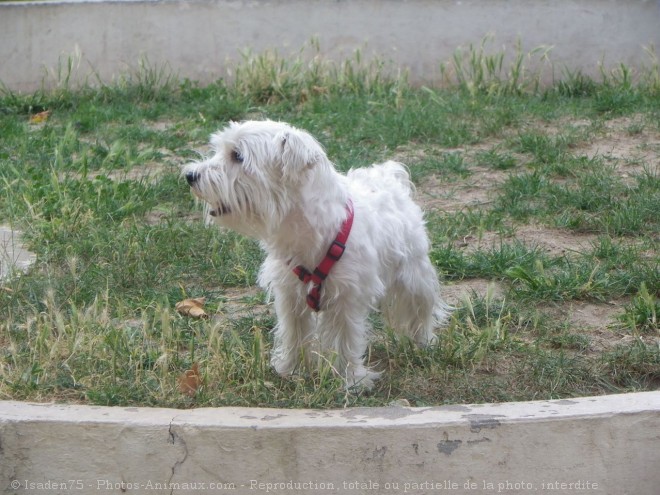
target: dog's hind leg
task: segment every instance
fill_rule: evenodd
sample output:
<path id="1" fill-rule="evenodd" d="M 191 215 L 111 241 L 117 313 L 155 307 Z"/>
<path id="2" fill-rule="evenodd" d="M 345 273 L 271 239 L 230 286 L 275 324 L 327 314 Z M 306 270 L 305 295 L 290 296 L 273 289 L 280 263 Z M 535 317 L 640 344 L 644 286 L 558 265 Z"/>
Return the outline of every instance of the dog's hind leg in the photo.
<path id="1" fill-rule="evenodd" d="M 399 333 L 409 337 L 422 347 L 431 344 L 436 340 L 435 330 L 444 323 L 448 315 L 448 307 L 440 297 L 440 285 L 435 271 L 428 257 L 424 256 L 403 262 L 388 290 L 382 306 L 382 310 L 390 327 Z"/>
<path id="2" fill-rule="evenodd" d="M 375 380 L 379 377 L 380 373 L 372 371 L 363 364 L 368 344 L 367 338 L 370 331 L 367 324 L 368 310 L 363 310 L 350 304 L 339 304 L 331 310 L 321 315 L 319 332 L 322 348 L 328 351 L 335 351 L 336 355 L 332 366 L 345 378 L 347 389 L 356 386 L 368 389 L 372 388 Z"/>

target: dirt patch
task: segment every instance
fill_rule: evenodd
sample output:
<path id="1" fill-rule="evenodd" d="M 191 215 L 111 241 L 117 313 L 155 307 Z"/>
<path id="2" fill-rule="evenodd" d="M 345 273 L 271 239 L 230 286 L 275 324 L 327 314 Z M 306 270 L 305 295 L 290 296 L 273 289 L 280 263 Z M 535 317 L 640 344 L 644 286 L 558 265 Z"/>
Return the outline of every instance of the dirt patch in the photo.
<path id="1" fill-rule="evenodd" d="M 568 320 L 572 327 L 588 330 L 607 328 L 617 322 L 617 317 L 623 313 L 623 303 L 619 302 L 601 303 L 591 303 L 579 301 L 573 301 L 564 304 L 559 308 L 558 313 L 567 316 Z"/>
<path id="2" fill-rule="evenodd" d="M 168 164 L 164 162 L 150 162 L 128 169 L 98 170 L 93 170 L 87 171 L 85 175 L 79 173 L 68 171 L 59 174 L 59 180 L 62 181 L 68 178 L 72 179 L 81 180 L 84 178 L 91 181 L 99 177 L 106 177 L 111 180 L 120 182 L 127 181 L 142 181 L 151 184 L 157 183 L 164 175 L 173 173 L 178 174 L 179 168 Z"/>
<path id="3" fill-rule="evenodd" d="M 494 232 L 485 232 L 479 236 L 464 236 L 456 245 L 467 252 L 473 252 L 479 250 L 491 250 L 503 243 L 508 244 L 519 242 L 531 247 L 536 248 L 548 255 L 553 257 L 580 254 L 591 251 L 598 239 L 596 235 L 571 232 L 537 225 L 527 225 L 518 227 L 514 235 L 504 235 Z"/>
<path id="4" fill-rule="evenodd" d="M 454 307 L 460 306 L 466 298 L 486 298 L 487 296 L 495 300 L 502 299 L 506 291 L 499 282 L 486 279 L 474 278 L 476 279 L 468 279 L 445 285 L 442 289 L 442 295 L 448 304 Z"/>
<path id="5" fill-rule="evenodd" d="M 147 212 L 144 218 L 146 224 L 154 226 L 165 222 L 172 217 L 173 212 L 173 208 L 168 205 L 164 205 Z M 187 224 L 199 225 L 199 229 L 204 227 L 204 212 L 193 210 L 188 213 L 183 215 L 177 215 L 177 218 L 182 220 Z"/>
<path id="6" fill-rule="evenodd" d="M 453 148 L 405 146 L 400 146 L 390 158 L 405 164 L 412 170 L 419 163 L 434 157 L 440 160 L 443 155 L 452 154 L 460 154 L 470 174 L 464 178 L 458 178 L 454 175 L 431 174 L 423 178 L 417 188 L 416 201 L 422 206 L 425 211 L 436 210 L 451 212 L 459 211 L 466 208 L 482 207 L 491 203 L 497 189 L 508 177 L 509 172 L 491 168 L 479 158 L 480 153 L 501 148 L 505 142 L 503 138 L 494 138 L 468 146 Z M 524 165 L 527 161 L 524 156 L 514 153 L 507 153 L 515 158 L 519 164 Z"/>
<path id="7" fill-rule="evenodd" d="M 489 170 L 482 167 L 475 167 L 471 169 L 472 173 L 468 178 L 456 181 L 451 181 L 435 175 L 426 178 L 417 189 L 416 199 L 425 211 L 437 210 L 447 212 L 453 212 L 460 211 L 466 208 L 484 207 L 491 203 L 496 195 L 498 186 L 502 184 L 509 175 L 505 172 Z"/>
<path id="8" fill-rule="evenodd" d="M 157 132 L 163 132 L 175 129 L 178 124 L 176 121 L 170 120 L 160 120 L 154 121 L 144 122 L 144 127 Z"/>
<path id="9" fill-rule="evenodd" d="M 526 244 L 538 247 L 551 256 L 557 256 L 573 254 L 580 254 L 592 250 L 594 244 L 597 242 L 598 236 L 591 234 L 578 233 L 532 225 L 527 225 L 517 229 L 515 237 Z"/>
<path id="10" fill-rule="evenodd" d="M 167 173 L 171 173 L 173 167 L 157 162 L 151 162 L 143 165 L 137 166 L 127 170 L 113 170 L 107 171 L 105 170 L 91 171 L 86 176 L 91 180 L 100 176 L 104 176 L 114 181 L 145 181 L 148 183 L 156 183 L 161 177 Z"/>
<path id="11" fill-rule="evenodd" d="M 624 312 L 628 300 L 616 300 L 600 303 L 577 301 L 570 301 L 562 304 L 558 303 L 548 308 L 544 308 L 544 312 L 558 321 L 568 325 L 571 333 L 583 335 L 588 338 L 588 352 L 600 353 L 610 351 L 621 345 L 628 345 L 634 336 L 621 330 L 619 318 Z"/>
<path id="12" fill-rule="evenodd" d="M 640 117 L 625 117 L 606 121 L 601 135 L 587 144 L 577 147 L 575 152 L 591 158 L 601 157 L 613 165 L 616 173 L 625 180 L 643 173 L 660 174 L 660 133 L 649 129 Z"/>
<path id="13" fill-rule="evenodd" d="M 215 323 L 226 323 L 248 317 L 263 316 L 269 313 L 271 307 L 266 301 L 266 296 L 260 288 L 256 287 L 250 287 L 246 288 L 230 288 L 224 289 L 217 303 L 216 310 L 211 317 Z"/>

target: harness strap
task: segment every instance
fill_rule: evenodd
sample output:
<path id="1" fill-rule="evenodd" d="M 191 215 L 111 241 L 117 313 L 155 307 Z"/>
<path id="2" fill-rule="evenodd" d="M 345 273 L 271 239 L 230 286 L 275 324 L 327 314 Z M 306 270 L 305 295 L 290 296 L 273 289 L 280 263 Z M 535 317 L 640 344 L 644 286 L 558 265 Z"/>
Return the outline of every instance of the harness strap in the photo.
<path id="1" fill-rule="evenodd" d="M 306 301 L 309 307 L 314 311 L 320 311 L 321 295 L 321 290 L 323 282 L 327 277 L 335 263 L 339 261 L 343 254 L 346 248 L 346 244 L 352 227 L 354 216 L 353 202 L 349 199 L 346 206 L 347 216 L 343 223 L 339 232 L 330 246 L 325 256 L 312 273 L 302 265 L 296 266 L 293 270 L 303 284 L 313 283 L 312 287 L 308 293 Z"/>

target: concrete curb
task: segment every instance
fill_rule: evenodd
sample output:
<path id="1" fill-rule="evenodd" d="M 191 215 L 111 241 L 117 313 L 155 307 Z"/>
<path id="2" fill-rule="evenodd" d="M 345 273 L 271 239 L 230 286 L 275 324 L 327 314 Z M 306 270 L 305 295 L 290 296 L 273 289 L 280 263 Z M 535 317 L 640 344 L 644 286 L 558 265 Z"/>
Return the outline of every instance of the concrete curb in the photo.
<path id="1" fill-rule="evenodd" d="M 185 410 L 105 407 L 0 402 L 0 472 L 4 493 L 158 493 L 229 492 L 239 494 L 270 493 L 404 493 L 427 494 L 440 492 L 469 493 L 593 492 L 618 495 L 655 493 L 660 482 L 660 391 L 551 401 L 414 408 L 399 407 L 337 410 L 292 410 L 229 408 Z"/>

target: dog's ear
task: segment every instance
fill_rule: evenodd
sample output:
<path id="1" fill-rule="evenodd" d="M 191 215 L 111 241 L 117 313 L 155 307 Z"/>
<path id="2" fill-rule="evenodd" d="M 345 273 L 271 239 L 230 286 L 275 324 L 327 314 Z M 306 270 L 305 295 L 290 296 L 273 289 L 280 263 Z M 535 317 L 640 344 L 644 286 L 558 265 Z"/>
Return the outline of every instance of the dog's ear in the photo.
<path id="1" fill-rule="evenodd" d="M 283 169 L 285 174 L 298 174 L 310 168 L 325 159 L 326 155 L 322 147 L 312 136 L 305 132 L 295 129 L 289 129 L 279 134 L 277 139 L 281 148 Z"/>

